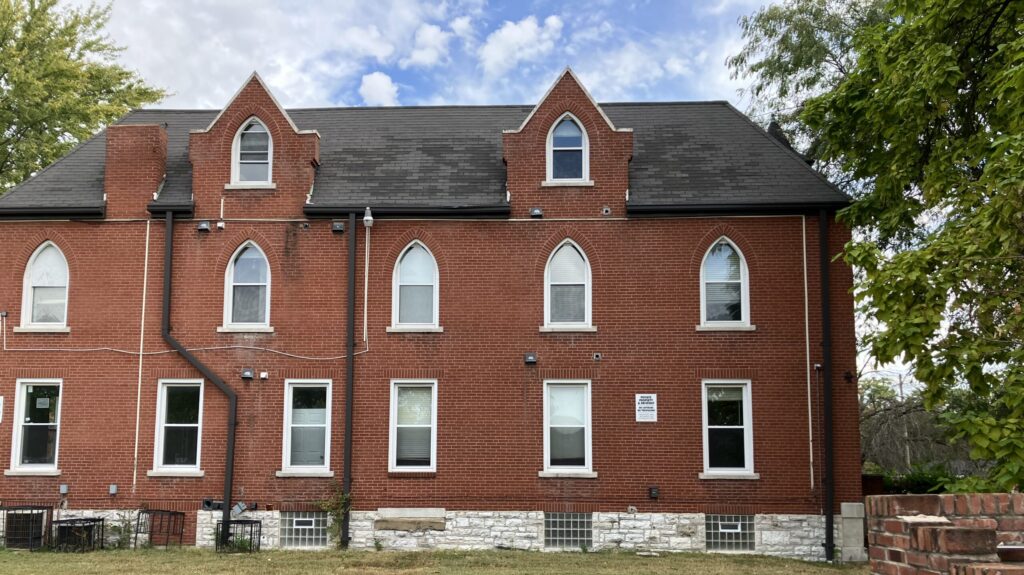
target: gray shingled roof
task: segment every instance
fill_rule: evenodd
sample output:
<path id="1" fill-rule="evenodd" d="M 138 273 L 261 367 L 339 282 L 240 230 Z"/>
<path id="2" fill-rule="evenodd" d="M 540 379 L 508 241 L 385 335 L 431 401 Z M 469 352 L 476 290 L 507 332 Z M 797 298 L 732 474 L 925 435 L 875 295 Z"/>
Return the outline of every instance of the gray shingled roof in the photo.
<path id="1" fill-rule="evenodd" d="M 288 112 L 299 129 L 316 129 L 321 135 L 321 165 L 313 196 L 313 206 L 430 207 L 471 207 L 504 205 L 506 172 L 502 162 L 501 131 L 517 128 L 533 106 L 440 107 L 300 109 Z M 847 197 L 726 102 L 675 103 L 605 104 L 601 106 L 617 127 L 634 129 L 634 156 L 630 168 L 630 205 L 742 206 L 845 204 Z M 0 198 L 0 209 L 83 207 L 102 206 L 105 138 L 103 132 Z M 191 203 L 191 171 L 187 147 L 189 130 L 206 128 L 218 111 L 136 110 L 118 123 L 164 123 L 168 132 L 168 175 L 157 205 L 179 205 Z"/>

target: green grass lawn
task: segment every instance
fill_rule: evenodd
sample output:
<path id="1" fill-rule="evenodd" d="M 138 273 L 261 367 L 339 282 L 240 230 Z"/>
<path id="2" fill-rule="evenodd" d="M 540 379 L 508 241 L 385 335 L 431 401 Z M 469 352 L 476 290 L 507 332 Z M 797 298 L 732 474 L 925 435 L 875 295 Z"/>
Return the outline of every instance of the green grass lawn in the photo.
<path id="1" fill-rule="evenodd" d="M 0 573 L 5 575 L 112 574 L 246 574 L 405 574 L 500 575 L 527 574 L 568 574 L 575 573 L 619 575 L 667 574 L 735 575 L 867 575 L 867 566 L 835 566 L 756 556 L 687 553 L 645 557 L 623 552 L 575 553 L 551 553 L 508 551 L 467 552 L 457 551 L 415 552 L 330 551 L 326 552 L 272 551 L 249 554 L 217 554 L 212 551 L 184 548 L 179 550 L 102 551 L 81 554 L 42 552 L 0 551 Z"/>

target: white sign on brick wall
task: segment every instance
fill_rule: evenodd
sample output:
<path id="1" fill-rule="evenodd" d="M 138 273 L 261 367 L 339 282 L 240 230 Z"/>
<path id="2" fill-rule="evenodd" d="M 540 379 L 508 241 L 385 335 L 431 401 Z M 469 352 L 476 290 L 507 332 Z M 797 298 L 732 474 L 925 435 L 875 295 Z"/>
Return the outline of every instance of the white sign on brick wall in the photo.
<path id="1" fill-rule="evenodd" d="M 636 412 L 636 422 L 657 422 L 657 394 L 636 394 L 635 404 Z"/>

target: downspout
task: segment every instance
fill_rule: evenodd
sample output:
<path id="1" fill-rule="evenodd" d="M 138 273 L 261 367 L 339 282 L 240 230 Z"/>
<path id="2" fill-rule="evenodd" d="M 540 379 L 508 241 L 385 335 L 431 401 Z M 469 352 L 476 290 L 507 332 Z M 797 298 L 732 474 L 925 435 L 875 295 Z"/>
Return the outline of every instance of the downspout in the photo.
<path id="1" fill-rule="evenodd" d="M 356 278 L 355 274 L 356 254 L 356 213 L 350 211 L 348 225 L 348 279 L 347 302 L 347 352 L 346 375 L 345 414 L 344 458 L 342 491 L 347 503 L 342 519 L 341 532 L 341 545 L 347 549 L 349 542 L 352 470 L 353 395 L 354 391 L 355 314 Z"/>
<path id="2" fill-rule="evenodd" d="M 227 428 L 227 440 L 225 460 L 222 529 L 220 534 L 222 543 L 226 544 L 229 540 L 230 532 L 229 526 L 233 480 L 237 407 L 237 395 L 227 384 L 208 367 L 202 363 L 174 338 L 170 333 L 170 322 L 173 252 L 173 212 L 168 210 L 165 214 L 166 229 L 161 333 L 164 340 L 207 379 L 211 381 L 228 399 L 229 405 Z"/>
<path id="3" fill-rule="evenodd" d="M 821 281 L 820 279 L 822 314 L 823 391 L 824 461 L 825 539 L 825 556 L 827 561 L 834 561 L 834 482 L 833 437 L 832 374 L 830 297 L 830 261 L 828 245 L 828 211 L 822 208 L 819 212 L 819 249 Z"/>

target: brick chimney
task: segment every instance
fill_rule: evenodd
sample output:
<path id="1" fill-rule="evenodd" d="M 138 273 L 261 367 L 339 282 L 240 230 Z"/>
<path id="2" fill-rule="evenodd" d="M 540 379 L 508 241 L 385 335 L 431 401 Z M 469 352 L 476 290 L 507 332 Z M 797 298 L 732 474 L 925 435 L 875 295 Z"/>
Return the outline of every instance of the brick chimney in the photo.
<path id="1" fill-rule="evenodd" d="M 106 150 L 104 191 L 106 198 L 106 215 L 107 219 L 128 218 L 147 218 L 149 214 L 146 209 L 164 178 L 167 158 L 167 134 L 163 126 L 152 124 L 110 125 L 106 131 Z"/>

